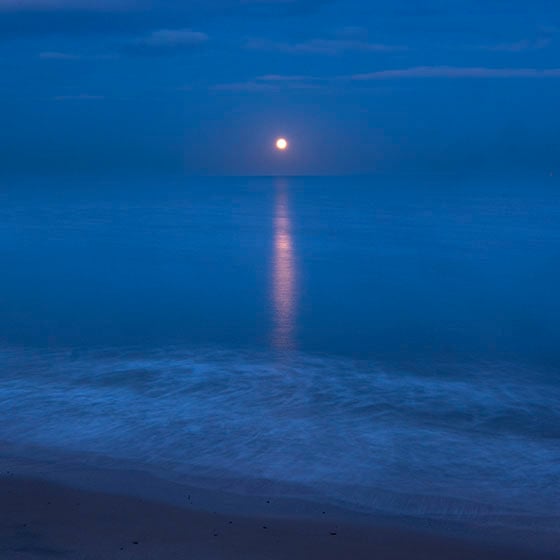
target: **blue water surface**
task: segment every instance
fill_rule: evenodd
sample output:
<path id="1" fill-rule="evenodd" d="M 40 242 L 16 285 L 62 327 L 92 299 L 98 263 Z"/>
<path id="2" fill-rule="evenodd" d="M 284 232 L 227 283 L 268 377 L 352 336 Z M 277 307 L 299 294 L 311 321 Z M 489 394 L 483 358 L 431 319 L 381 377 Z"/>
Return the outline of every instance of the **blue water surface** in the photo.
<path id="1" fill-rule="evenodd" d="M 383 176 L 363 178 L 215 178 L 9 181 L 0 189 L 0 441 L 128 461 L 170 475 L 264 480 L 302 486 L 315 496 L 365 510 L 419 515 L 536 518 L 560 516 L 560 209 L 559 182 L 549 177 L 513 181 Z"/>

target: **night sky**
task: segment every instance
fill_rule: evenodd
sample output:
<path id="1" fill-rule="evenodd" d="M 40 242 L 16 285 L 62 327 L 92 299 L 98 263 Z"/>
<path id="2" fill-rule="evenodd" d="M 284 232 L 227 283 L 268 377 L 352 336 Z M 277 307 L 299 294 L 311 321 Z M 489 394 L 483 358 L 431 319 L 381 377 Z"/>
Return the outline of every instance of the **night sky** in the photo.
<path id="1" fill-rule="evenodd" d="M 361 174 L 375 172 L 549 174 L 557 170 L 560 151 L 560 5 L 557 0 L 293 0 L 0 0 L 0 174 L 134 173 L 239 174 Z M 291 141 L 286 154 L 273 150 L 274 139 L 282 134 Z"/>

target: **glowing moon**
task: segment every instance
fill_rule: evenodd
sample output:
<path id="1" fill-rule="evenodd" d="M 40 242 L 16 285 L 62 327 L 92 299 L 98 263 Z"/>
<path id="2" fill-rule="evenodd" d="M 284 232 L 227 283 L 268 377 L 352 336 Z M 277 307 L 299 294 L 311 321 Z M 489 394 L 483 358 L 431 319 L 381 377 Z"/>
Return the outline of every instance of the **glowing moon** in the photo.
<path id="1" fill-rule="evenodd" d="M 276 140 L 276 144 L 275 144 L 277 149 L 283 151 L 288 147 L 288 143 L 286 139 L 284 138 L 279 138 Z"/>

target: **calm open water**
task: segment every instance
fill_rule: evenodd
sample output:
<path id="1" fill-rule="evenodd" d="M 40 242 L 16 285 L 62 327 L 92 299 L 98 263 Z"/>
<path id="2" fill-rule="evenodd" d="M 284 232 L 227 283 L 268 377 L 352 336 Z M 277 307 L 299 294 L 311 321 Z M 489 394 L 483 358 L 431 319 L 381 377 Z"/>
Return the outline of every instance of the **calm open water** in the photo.
<path id="1" fill-rule="evenodd" d="M 302 486 L 313 496 L 365 510 L 418 515 L 456 516 L 553 517 L 560 515 L 560 186 L 554 178 L 511 181 L 377 177 L 361 178 L 215 179 L 3 182 L 0 193 L 0 439 L 6 443 L 131 462 L 166 475 L 232 478 Z"/>

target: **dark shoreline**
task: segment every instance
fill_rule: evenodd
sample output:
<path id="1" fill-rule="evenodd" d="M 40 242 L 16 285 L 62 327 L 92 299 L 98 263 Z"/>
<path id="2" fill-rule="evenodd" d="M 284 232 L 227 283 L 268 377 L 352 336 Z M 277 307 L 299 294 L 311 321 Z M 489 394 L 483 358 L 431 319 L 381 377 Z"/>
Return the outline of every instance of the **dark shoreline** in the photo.
<path id="1" fill-rule="evenodd" d="M 553 560 L 557 554 L 519 548 L 407 527 L 398 527 L 382 520 L 366 524 L 353 519 L 343 520 L 338 516 L 304 513 L 304 516 L 281 514 L 245 514 L 241 512 L 214 512 L 200 509 L 186 496 L 184 508 L 152 499 L 73 488 L 56 482 L 22 477 L 15 473 L 2 473 L 0 480 L 0 559 L 35 559 L 53 557 L 84 559 L 115 558 L 165 559 L 186 558 L 198 560 L 287 559 L 293 560 L 317 558 L 334 559 L 350 558 L 355 559 L 377 558 L 391 560 L 417 559 L 436 560 L 495 560 L 506 558 L 513 560 Z"/>

